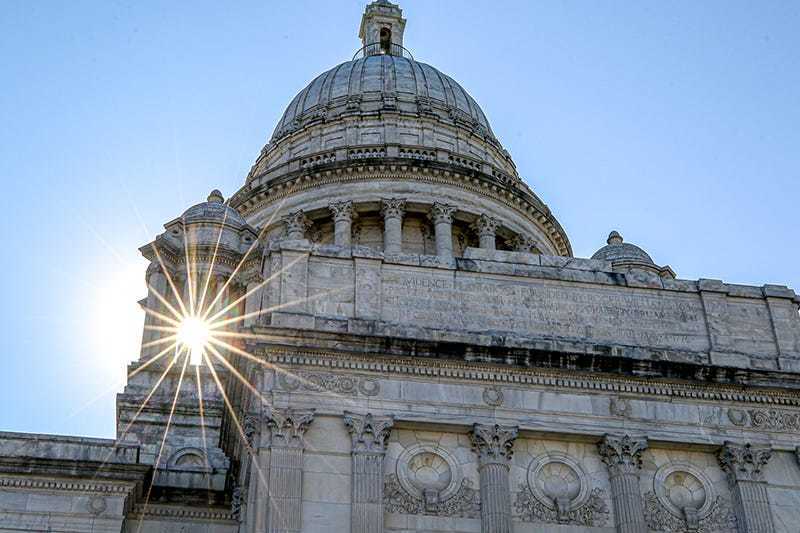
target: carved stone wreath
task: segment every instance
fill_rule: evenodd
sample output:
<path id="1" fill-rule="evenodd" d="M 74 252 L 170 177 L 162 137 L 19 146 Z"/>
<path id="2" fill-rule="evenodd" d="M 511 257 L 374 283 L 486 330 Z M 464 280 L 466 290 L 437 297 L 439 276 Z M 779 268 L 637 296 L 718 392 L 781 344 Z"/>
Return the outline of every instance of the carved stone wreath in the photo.
<path id="1" fill-rule="evenodd" d="M 726 501 L 720 496 L 715 495 L 713 484 L 700 469 L 686 463 L 670 463 L 659 468 L 654 477 L 654 490 L 644 494 L 645 517 L 648 525 L 653 530 L 671 533 L 722 533 L 736 530 L 735 516 Z"/>
<path id="2" fill-rule="evenodd" d="M 417 444 L 406 449 L 397 459 L 396 474 L 386 475 L 384 494 L 384 503 L 386 512 L 408 514 L 424 514 L 438 516 L 476 518 L 480 517 L 480 501 L 479 492 L 472 485 L 471 481 L 463 476 L 458 463 L 452 455 L 444 449 L 432 444 Z"/>
<path id="3" fill-rule="evenodd" d="M 454 495 L 446 500 L 427 505 L 424 501 L 409 494 L 399 483 L 395 474 L 388 474 L 385 481 L 384 494 L 384 507 L 386 512 L 396 514 L 405 514 L 428 515 L 444 517 L 480 518 L 480 500 L 479 491 L 474 488 L 471 481 L 466 478 L 462 479 L 460 486 Z"/>
<path id="4" fill-rule="evenodd" d="M 603 526 L 607 520 L 609 511 L 604 492 L 601 488 L 590 488 L 587 477 L 579 463 L 567 455 L 557 452 L 552 452 L 537 456 L 528 467 L 527 482 L 521 484 L 515 502 L 515 511 L 522 521 L 567 524 L 589 526 Z"/>

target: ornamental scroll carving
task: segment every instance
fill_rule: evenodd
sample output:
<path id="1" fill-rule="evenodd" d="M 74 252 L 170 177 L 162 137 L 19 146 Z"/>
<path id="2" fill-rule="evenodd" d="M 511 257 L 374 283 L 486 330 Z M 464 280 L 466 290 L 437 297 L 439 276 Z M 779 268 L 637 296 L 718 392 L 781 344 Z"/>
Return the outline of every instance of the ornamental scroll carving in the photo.
<path id="1" fill-rule="evenodd" d="M 379 381 L 361 376 L 345 375 L 327 373 L 307 372 L 292 373 L 280 372 L 278 380 L 284 390 L 292 392 L 302 389 L 315 392 L 331 392 L 336 394 L 349 395 L 376 396 L 380 390 Z"/>
<path id="2" fill-rule="evenodd" d="M 770 431 L 789 432 L 800 432 L 800 412 L 775 409 L 746 409 L 729 408 L 727 411 L 728 418 L 733 425 L 741 427 L 748 427 Z"/>
<path id="3" fill-rule="evenodd" d="M 480 518 L 480 500 L 479 491 L 472 486 L 472 482 L 466 478 L 462 480 L 459 489 L 452 497 L 440 502 L 428 503 L 409 494 L 400 484 L 395 474 L 387 474 L 384 489 L 384 505 L 386 512 L 397 514 L 407 514 L 428 515 L 444 517 Z"/>

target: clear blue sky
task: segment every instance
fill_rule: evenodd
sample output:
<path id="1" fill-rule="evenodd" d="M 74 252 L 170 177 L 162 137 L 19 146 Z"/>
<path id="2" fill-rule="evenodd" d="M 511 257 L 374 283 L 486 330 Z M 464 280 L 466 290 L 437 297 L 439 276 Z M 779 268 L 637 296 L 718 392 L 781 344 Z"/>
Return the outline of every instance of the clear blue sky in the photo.
<path id="1" fill-rule="evenodd" d="M 136 356 L 142 323 L 135 301 L 144 296 L 144 263 L 136 249 L 153 238 L 165 223 L 218 187 L 227 197 L 238 188 L 291 97 L 319 72 L 350 58 L 359 45 L 356 32 L 365 1 L 138 2 L 39 2 L 5 0 L 0 6 L 0 173 L 3 181 L 2 262 L 0 430 L 114 436 L 114 399 L 127 362 Z M 405 1 L 401 3 L 408 21 L 405 43 L 415 55 L 459 80 L 482 106 L 527 182 L 548 203 L 567 231 L 577 256 L 591 256 L 613 228 L 644 248 L 661 264 L 670 264 L 681 278 L 720 278 L 730 282 L 787 284 L 800 290 L 798 201 L 800 184 L 800 2 L 708 1 Z"/>

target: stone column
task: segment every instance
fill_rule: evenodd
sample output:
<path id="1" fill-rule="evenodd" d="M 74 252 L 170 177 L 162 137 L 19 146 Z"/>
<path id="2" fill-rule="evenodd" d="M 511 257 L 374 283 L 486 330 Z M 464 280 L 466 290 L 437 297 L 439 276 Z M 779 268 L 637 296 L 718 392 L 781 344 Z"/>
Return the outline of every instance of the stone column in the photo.
<path id="1" fill-rule="evenodd" d="M 301 533 L 302 480 L 304 440 L 303 436 L 313 418 L 313 410 L 296 410 L 289 408 L 281 409 L 273 408 L 266 418 L 267 425 L 271 430 L 270 445 L 268 492 L 268 533 Z"/>
<path id="2" fill-rule="evenodd" d="M 482 533 L 512 533 L 511 502 L 509 484 L 509 476 L 510 462 L 513 452 L 513 445 L 518 433 L 518 428 L 508 426 L 475 424 L 470 435 L 473 448 L 478 455 L 479 463 Z"/>
<path id="3" fill-rule="evenodd" d="M 352 210 L 353 208 L 352 201 L 342 201 L 329 204 L 329 208 L 334 219 L 334 245 L 341 246 L 347 247 L 351 246 L 352 236 Z"/>
<path id="4" fill-rule="evenodd" d="M 383 510 L 383 490 L 384 486 L 383 463 L 385 452 L 385 444 L 393 425 L 393 417 L 375 417 L 371 414 L 362 415 L 344 412 L 344 422 L 352 436 L 352 490 L 351 513 L 351 532 L 356 533 L 382 533 L 384 517 Z"/>
<path id="5" fill-rule="evenodd" d="M 748 443 L 742 445 L 726 441 L 718 456 L 722 468 L 727 474 L 738 524 L 739 533 L 771 533 L 775 532 L 767 491 L 767 484 L 764 478 L 763 470 L 773 453 L 769 445 L 755 446 Z"/>
<path id="6" fill-rule="evenodd" d="M 436 248 L 437 256 L 446 260 L 452 260 L 453 256 L 452 233 L 452 222 L 453 214 L 457 207 L 437 202 L 433 204 L 429 216 L 434 224 Z"/>
<path id="7" fill-rule="evenodd" d="M 383 199 L 381 212 L 384 217 L 384 253 L 387 255 L 400 254 L 402 251 L 402 220 L 404 213 L 405 199 L 390 198 L 392 199 Z"/>
<path id="8" fill-rule="evenodd" d="M 292 240 L 301 240 L 305 238 L 305 232 L 309 225 L 309 223 L 302 210 L 298 210 L 288 214 L 283 220 L 286 226 L 287 239 Z"/>
<path id="9" fill-rule="evenodd" d="M 480 248 L 488 250 L 496 250 L 496 244 L 495 240 L 496 234 L 496 229 L 498 224 L 497 220 L 484 214 L 479 217 L 475 222 L 474 225 L 479 237 L 479 244 Z"/>
<path id="10" fill-rule="evenodd" d="M 648 447 L 646 437 L 639 437 L 606 435 L 599 445 L 599 452 L 603 461 L 608 466 L 617 533 L 649 533 L 645 520 L 639 484 L 639 472 L 641 468 L 641 454 Z"/>

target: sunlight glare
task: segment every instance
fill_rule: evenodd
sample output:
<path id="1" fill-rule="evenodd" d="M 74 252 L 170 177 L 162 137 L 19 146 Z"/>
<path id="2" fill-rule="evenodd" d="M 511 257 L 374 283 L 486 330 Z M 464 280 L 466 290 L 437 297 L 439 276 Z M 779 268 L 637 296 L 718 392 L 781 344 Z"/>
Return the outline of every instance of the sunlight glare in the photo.
<path id="1" fill-rule="evenodd" d="M 189 361 L 191 365 L 196 366 L 202 365 L 203 355 L 210 338 L 210 329 L 207 323 L 198 317 L 194 316 L 189 316 L 182 319 L 177 335 L 180 350 L 188 350 L 189 354 Z"/>

